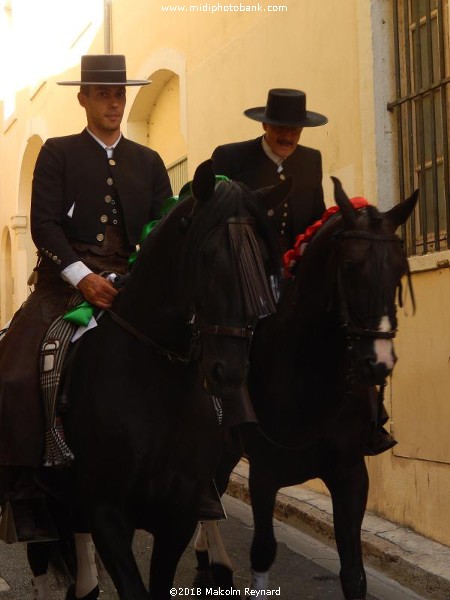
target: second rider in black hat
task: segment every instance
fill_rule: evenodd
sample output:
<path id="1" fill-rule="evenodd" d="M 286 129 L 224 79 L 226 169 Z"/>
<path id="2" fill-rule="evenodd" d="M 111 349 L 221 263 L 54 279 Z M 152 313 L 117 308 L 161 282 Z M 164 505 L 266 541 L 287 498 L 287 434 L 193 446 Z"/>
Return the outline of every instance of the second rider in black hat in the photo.
<path id="1" fill-rule="evenodd" d="M 252 190 L 272 185 L 289 175 L 293 177 L 293 186 L 291 192 L 281 206 L 277 208 L 272 216 L 273 223 L 278 233 L 283 252 L 292 247 L 296 236 L 322 216 L 325 210 L 322 185 L 322 159 L 319 151 L 298 144 L 303 127 L 313 127 L 327 124 L 326 116 L 306 110 L 306 97 L 303 91 L 288 89 L 271 89 L 269 93 L 266 107 L 259 107 L 248 109 L 243 113 L 249 118 L 262 122 L 265 133 L 262 137 L 247 141 L 228 144 L 217 147 L 212 156 L 216 174 L 222 174 L 248 185 Z"/>

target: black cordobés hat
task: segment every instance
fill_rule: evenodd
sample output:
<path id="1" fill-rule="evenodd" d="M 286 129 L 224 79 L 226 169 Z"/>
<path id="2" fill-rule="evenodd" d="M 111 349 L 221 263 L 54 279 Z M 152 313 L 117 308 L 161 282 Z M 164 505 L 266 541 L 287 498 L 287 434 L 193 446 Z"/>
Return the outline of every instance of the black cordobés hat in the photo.
<path id="1" fill-rule="evenodd" d="M 120 55 L 107 54 L 103 55 L 84 55 L 81 59 L 81 81 L 66 81 L 58 82 L 59 85 L 78 85 L 93 85 L 138 86 L 150 84 L 152 82 L 148 80 L 127 80 L 126 71 L 125 55 Z"/>
<path id="2" fill-rule="evenodd" d="M 244 114 L 251 119 L 272 125 L 294 127 L 313 127 L 326 124 L 329 120 L 324 115 L 314 112 L 306 110 L 306 95 L 303 91 L 291 89 L 277 88 L 269 90 L 268 95 L 267 103 L 265 107 L 256 107 L 245 110 Z"/>

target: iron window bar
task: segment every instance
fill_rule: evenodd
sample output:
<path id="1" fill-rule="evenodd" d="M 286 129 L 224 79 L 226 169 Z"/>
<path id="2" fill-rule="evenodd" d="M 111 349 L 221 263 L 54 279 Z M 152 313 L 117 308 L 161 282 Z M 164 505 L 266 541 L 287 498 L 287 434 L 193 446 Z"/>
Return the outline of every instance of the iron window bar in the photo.
<path id="1" fill-rule="evenodd" d="M 449 166 L 447 85 L 450 81 L 450 76 L 446 76 L 443 0 L 436 0 L 436 6 L 431 7 L 431 0 L 425 0 L 425 7 L 417 0 L 393 0 L 394 33 L 394 54 L 396 99 L 386 105 L 389 112 L 396 112 L 398 169 L 401 196 L 404 197 L 416 187 L 416 177 L 421 191 L 421 202 L 418 214 L 413 216 L 409 227 L 404 226 L 402 232 L 409 254 L 416 254 L 419 247 L 423 254 L 441 249 L 441 244 L 450 247 Z M 438 168 L 443 172 L 443 187 L 441 195 L 439 190 L 440 174 Z M 433 33 L 437 35 L 438 45 L 433 47 Z M 445 213 L 445 219 L 440 218 L 440 210 Z M 420 38 L 424 32 L 425 42 Z"/>

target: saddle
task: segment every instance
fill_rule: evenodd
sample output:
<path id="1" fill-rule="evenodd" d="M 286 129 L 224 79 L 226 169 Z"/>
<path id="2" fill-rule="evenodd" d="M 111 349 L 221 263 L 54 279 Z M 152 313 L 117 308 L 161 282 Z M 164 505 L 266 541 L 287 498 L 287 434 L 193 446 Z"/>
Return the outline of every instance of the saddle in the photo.
<path id="1" fill-rule="evenodd" d="M 40 385 L 43 402 L 45 419 L 45 440 L 43 466 L 47 467 L 68 466 L 74 459 L 73 453 L 66 442 L 63 426 L 60 415 L 66 411 L 69 405 L 68 394 L 73 363 L 79 348 L 81 336 L 90 327 L 83 327 L 81 334 L 79 324 L 67 319 L 68 314 L 82 302 L 84 297 L 79 293 L 75 293 L 68 304 L 69 312 L 62 315 L 55 319 L 47 331 L 42 342 L 39 366 Z M 119 288 L 124 286 L 128 278 L 128 274 L 121 276 L 114 276 L 114 285 Z M 101 275 L 107 278 L 113 273 L 103 271 Z"/>

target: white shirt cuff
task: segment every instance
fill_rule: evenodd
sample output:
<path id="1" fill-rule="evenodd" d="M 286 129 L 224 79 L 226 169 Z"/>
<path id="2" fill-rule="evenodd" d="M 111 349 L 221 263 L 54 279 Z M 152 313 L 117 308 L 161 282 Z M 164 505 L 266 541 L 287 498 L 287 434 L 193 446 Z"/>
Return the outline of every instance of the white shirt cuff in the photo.
<path id="1" fill-rule="evenodd" d="M 74 287 L 77 287 L 79 282 L 88 275 L 93 272 L 81 261 L 76 262 L 71 264 L 60 272 L 63 279 Z"/>

